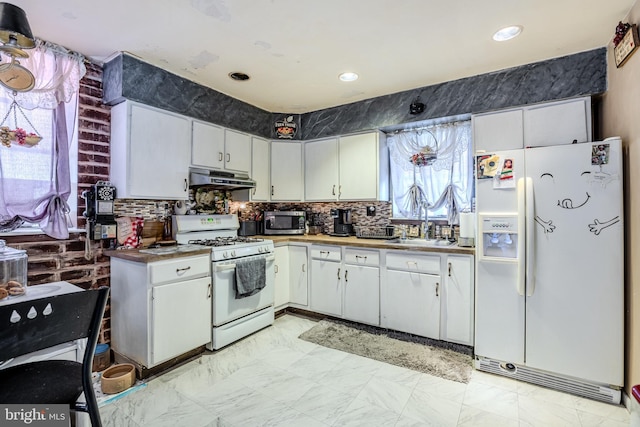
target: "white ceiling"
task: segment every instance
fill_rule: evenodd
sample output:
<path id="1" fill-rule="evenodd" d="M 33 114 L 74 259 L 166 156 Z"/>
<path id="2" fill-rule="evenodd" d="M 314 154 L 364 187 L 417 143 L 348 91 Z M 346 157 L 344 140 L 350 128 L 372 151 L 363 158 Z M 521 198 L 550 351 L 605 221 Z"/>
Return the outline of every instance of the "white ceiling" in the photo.
<path id="1" fill-rule="evenodd" d="M 65 46 L 100 62 L 120 51 L 125 51 L 161 68 L 271 112 L 303 113 L 516 66 L 605 46 L 612 39 L 617 23 L 625 17 L 636 0 L 160 0 L 12 0 L 25 10 L 35 36 Z M 517 39 L 500 43 L 492 41 L 492 34 L 502 26 L 521 24 L 525 29 Z M 352 70 L 361 76 L 356 82 L 346 83 L 338 80 L 338 74 Z M 234 71 L 248 73 L 252 79 L 244 82 L 232 81 L 227 74 Z"/>

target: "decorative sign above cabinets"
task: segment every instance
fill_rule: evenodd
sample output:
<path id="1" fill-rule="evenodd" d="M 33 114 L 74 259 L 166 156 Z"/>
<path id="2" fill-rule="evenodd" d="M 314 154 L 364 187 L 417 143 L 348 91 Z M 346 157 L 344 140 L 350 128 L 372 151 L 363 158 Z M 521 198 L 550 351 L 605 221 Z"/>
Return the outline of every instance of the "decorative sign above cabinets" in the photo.
<path id="1" fill-rule="evenodd" d="M 277 120 L 274 125 L 276 133 L 276 137 L 279 139 L 294 139 L 295 135 L 297 131 L 297 123 L 296 123 L 293 115 L 290 115 L 285 118 L 280 120 Z"/>

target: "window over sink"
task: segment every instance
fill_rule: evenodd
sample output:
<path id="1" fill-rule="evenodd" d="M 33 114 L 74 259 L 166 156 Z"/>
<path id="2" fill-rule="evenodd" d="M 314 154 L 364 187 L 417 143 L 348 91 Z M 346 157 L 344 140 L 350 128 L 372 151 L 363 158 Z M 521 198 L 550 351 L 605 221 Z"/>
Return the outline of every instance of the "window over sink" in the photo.
<path id="1" fill-rule="evenodd" d="M 424 219 L 424 209 L 427 204 L 429 218 L 446 218 L 449 222 L 456 223 L 459 211 L 470 210 L 473 193 L 473 165 L 471 124 L 470 119 L 420 128 L 397 131 L 387 134 L 387 142 L 390 153 L 390 168 L 392 195 L 392 217 L 402 219 Z"/>

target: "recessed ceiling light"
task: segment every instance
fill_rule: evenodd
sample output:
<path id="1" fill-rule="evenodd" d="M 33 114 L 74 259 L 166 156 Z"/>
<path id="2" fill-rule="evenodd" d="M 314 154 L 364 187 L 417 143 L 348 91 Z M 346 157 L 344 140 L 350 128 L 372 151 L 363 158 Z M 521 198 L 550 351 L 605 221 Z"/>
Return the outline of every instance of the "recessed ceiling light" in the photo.
<path id="1" fill-rule="evenodd" d="M 345 72 L 339 75 L 339 79 L 342 81 L 348 82 L 357 80 L 359 76 L 358 75 L 357 73 L 351 72 Z"/>
<path id="2" fill-rule="evenodd" d="M 522 31 L 523 27 L 518 25 L 516 26 L 509 26 L 501 29 L 496 32 L 493 36 L 493 40 L 498 41 L 506 41 L 514 38 L 519 35 Z"/>
<path id="3" fill-rule="evenodd" d="M 241 72 L 232 72 L 227 75 L 233 80 L 238 81 L 246 81 L 250 79 L 249 75 L 246 74 Z"/>

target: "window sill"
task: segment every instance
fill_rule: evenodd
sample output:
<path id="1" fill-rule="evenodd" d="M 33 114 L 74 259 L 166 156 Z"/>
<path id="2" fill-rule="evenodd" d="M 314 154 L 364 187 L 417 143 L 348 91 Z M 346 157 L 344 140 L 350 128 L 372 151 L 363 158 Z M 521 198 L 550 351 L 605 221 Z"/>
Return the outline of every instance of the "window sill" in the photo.
<path id="1" fill-rule="evenodd" d="M 44 232 L 38 228 L 26 227 L 22 228 L 19 228 L 10 232 L 0 232 L 0 237 L 20 236 L 37 235 L 44 235 Z M 84 233 L 87 231 L 83 228 L 70 228 L 69 231 L 70 234 L 79 233 Z"/>

